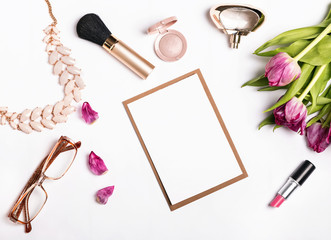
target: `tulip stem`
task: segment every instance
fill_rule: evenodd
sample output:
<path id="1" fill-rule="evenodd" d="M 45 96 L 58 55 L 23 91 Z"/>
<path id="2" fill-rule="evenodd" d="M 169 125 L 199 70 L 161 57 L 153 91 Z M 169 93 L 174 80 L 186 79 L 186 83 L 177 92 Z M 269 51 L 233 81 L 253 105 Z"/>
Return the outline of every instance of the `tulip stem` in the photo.
<path id="1" fill-rule="evenodd" d="M 331 31 L 331 22 L 320 34 L 320 35 L 316 38 L 305 48 L 296 56 L 293 58 L 297 61 L 299 60 L 306 54 L 325 36 Z"/>
<path id="2" fill-rule="evenodd" d="M 320 67 L 316 73 L 315 73 L 313 78 L 310 82 L 308 86 L 306 88 L 298 98 L 301 102 L 308 93 L 314 85 L 319 78 L 323 72 L 327 65 L 327 64 L 324 65 L 320 66 Z"/>

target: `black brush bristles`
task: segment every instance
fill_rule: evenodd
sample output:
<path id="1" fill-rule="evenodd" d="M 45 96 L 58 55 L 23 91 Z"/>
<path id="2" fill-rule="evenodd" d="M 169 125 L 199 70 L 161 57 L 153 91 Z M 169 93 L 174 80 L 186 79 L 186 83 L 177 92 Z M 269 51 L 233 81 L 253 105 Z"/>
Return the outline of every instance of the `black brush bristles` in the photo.
<path id="1" fill-rule="evenodd" d="M 91 13 L 83 16 L 78 22 L 76 28 L 77 33 L 79 37 L 83 39 L 88 40 L 102 46 L 105 41 L 111 34 L 109 30 L 103 22 L 98 15 Z"/>

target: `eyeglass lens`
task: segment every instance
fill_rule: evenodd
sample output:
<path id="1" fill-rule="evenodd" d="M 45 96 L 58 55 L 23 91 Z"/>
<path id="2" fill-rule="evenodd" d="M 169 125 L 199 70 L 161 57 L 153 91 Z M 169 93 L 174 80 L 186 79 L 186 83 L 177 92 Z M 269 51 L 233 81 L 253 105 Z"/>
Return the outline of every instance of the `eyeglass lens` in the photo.
<path id="1" fill-rule="evenodd" d="M 51 164 L 47 169 L 44 174 L 48 177 L 51 178 L 59 178 L 63 176 L 71 165 L 74 159 L 76 154 L 76 150 L 75 148 L 71 148 L 71 150 L 65 150 L 72 146 L 71 145 L 68 141 L 64 140 L 62 140 L 59 144 L 56 151 L 55 150 L 53 154 L 51 157 L 50 162 Z"/>
<path id="2" fill-rule="evenodd" d="M 23 203 L 27 203 L 26 205 L 29 215 L 29 219 L 26 219 L 26 217 L 23 213 L 19 215 L 18 220 L 22 222 L 28 222 L 36 217 L 46 202 L 47 198 L 46 192 L 42 189 L 42 187 L 35 184 L 36 185 L 28 190 L 30 191 L 26 193 L 26 198 L 24 198 Z"/>

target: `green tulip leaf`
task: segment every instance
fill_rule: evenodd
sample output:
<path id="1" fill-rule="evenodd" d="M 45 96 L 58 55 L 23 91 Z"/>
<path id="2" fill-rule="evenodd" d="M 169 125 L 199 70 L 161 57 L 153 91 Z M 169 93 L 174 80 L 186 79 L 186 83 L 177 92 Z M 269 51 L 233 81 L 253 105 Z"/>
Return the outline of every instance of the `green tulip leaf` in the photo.
<path id="1" fill-rule="evenodd" d="M 324 90 L 320 95 L 320 97 L 328 97 L 326 98 L 330 97 L 327 95 L 330 94 L 331 89 L 331 85 L 329 85 L 329 86 L 324 89 Z"/>
<path id="2" fill-rule="evenodd" d="M 284 104 L 294 97 L 298 92 L 306 83 L 306 82 L 310 81 L 311 77 L 312 70 L 316 67 L 313 66 L 308 64 L 303 64 L 301 68 L 301 75 L 298 79 L 294 81 L 290 87 L 284 95 L 278 102 L 268 109 L 263 112 L 266 112 L 271 111 L 276 108 Z"/>
<path id="3" fill-rule="evenodd" d="M 323 92 L 322 96 L 324 96 L 330 98 L 331 98 L 331 85 Z"/>
<path id="4" fill-rule="evenodd" d="M 316 105 L 313 109 L 311 105 L 308 108 L 307 106 L 308 114 L 308 115 L 319 111 L 327 105 L 323 104 L 325 105 L 319 105 L 319 98 L 323 99 L 323 98 L 327 99 L 331 99 L 331 85 L 320 95 L 322 96 L 318 97 L 317 102 L 317 107 Z M 322 99 L 321 101 L 323 101 Z M 325 113 L 324 114 L 325 116 Z"/>
<path id="5" fill-rule="evenodd" d="M 279 125 L 276 125 L 275 127 L 274 125 L 273 132 L 275 132 L 275 130 L 283 126 Z"/>
<path id="6" fill-rule="evenodd" d="M 264 87 L 258 90 L 259 91 L 274 91 L 284 89 L 288 89 L 290 85 L 285 85 L 287 86 L 276 87 L 278 86 L 270 86 Z"/>
<path id="7" fill-rule="evenodd" d="M 317 116 L 315 117 L 310 120 L 309 121 L 306 125 L 306 128 L 310 127 L 310 126 L 318 121 L 319 121 L 320 118 Z"/>
<path id="8" fill-rule="evenodd" d="M 325 68 L 321 75 L 313 86 L 310 91 L 312 106 L 313 109 L 317 104 L 317 98 L 324 90 L 329 79 L 330 79 L 331 71 L 331 67 L 329 63 Z M 317 67 L 315 70 L 315 74 L 316 74 L 321 67 Z"/>
<path id="9" fill-rule="evenodd" d="M 314 107 L 311 105 L 307 107 L 308 116 L 309 115 L 319 111 L 323 108 L 325 104 L 331 103 L 331 85 L 327 87 L 320 96 L 317 97 L 317 105 L 314 106 Z M 330 98 L 330 103 L 329 101 Z"/>
<path id="10" fill-rule="evenodd" d="M 322 27 L 326 27 L 331 23 L 331 19 L 329 18 L 330 19 L 325 19 L 324 21 L 317 25 L 316 26 Z"/>
<path id="11" fill-rule="evenodd" d="M 303 62 L 304 62 L 308 63 L 312 65 L 318 66 L 322 65 L 327 64 L 331 61 L 331 36 L 326 35 L 315 47 L 314 47 L 305 55 L 298 61 Z M 256 54 L 259 56 L 266 56 L 271 57 L 277 54 L 277 53 L 284 52 L 288 53 L 291 57 L 295 57 L 297 55 L 306 47 L 313 41 L 311 40 L 298 40 L 290 45 L 290 46 L 285 47 L 281 47 L 270 51 L 259 53 Z"/>
<path id="12" fill-rule="evenodd" d="M 316 26 L 320 26 L 325 27 L 331 23 L 331 7 L 330 9 L 327 16 L 326 17 L 319 25 Z"/>
<path id="13" fill-rule="evenodd" d="M 325 127 L 330 127 L 331 117 L 331 111 L 329 111 L 325 120 L 322 125 L 322 127 L 327 128 Z"/>
<path id="14" fill-rule="evenodd" d="M 304 98 L 303 100 L 305 101 L 305 106 L 307 104 L 311 101 L 311 97 L 308 93 Z"/>
<path id="15" fill-rule="evenodd" d="M 317 105 L 323 105 L 331 103 L 331 98 L 322 97 L 318 97 L 316 101 L 317 103 Z"/>
<path id="16" fill-rule="evenodd" d="M 311 26 L 313 27 L 308 27 L 291 30 L 285 32 L 268 41 L 258 48 L 253 54 L 257 54 L 271 46 L 288 44 L 292 43 L 301 39 L 311 39 L 316 37 L 323 31 L 325 27 L 315 26 Z"/>
<path id="17" fill-rule="evenodd" d="M 317 43 L 317 45 L 312 48 L 309 52 L 302 57 L 299 61 L 308 63 L 312 65 L 318 66 L 330 63 L 331 61 L 331 36 L 327 35 L 321 40 L 321 41 Z"/>
<path id="18" fill-rule="evenodd" d="M 308 108 L 307 106 L 308 115 L 319 111 L 326 105 L 324 104 L 328 104 L 329 98 L 331 101 L 331 84 L 330 86 L 326 88 L 322 94 L 317 98 L 317 104 L 313 109 L 311 104 Z"/>
<path id="19" fill-rule="evenodd" d="M 330 7 L 328 14 L 324 20 L 324 21 L 330 19 L 331 19 L 331 9 Z"/>
<path id="20" fill-rule="evenodd" d="M 258 129 L 260 130 L 263 126 L 268 125 L 275 124 L 275 119 L 273 114 L 270 115 L 262 121 L 259 125 Z"/>
<path id="21" fill-rule="evenodd" d="M 258 77 L 246 82 L 247 83 L 245 83 L 240 87 L 251 86 L 268 86 L 269 83 L 267 78 L 263 75 L 262 75 Z"/>
<path id="22" fill-rule="evenodd" d="M 311 105 L 307 107 L 307 114 L 309 115 L 319 111 L 323 108 L 324 105 L 317 105 L 313 108 L 312 109 L 312 105 Z"/>
<path id="23" fill-rule="evenodd" d="M 330 112 L 331 108 L 331 104 L 326 104 L 328 105 L 324 105 L 324 106 L 320 111 L 317 116 L 313 117 L 307 124 L 306 127 L 308 127 L 312 125 L 312 124 L 317 122 L 318 121 L 324 116 Z"/>
<path id="24" fill-rule="evenodd" d="M 266 56 L 271 57 L 277 54 L 277 53 L 284 52 L 288 53 L 291 57 L 294 57 L 302 51 L 305 47 L 309 45 L 312 40 L 299 40 L 286 47 L 281 47 L 270 51 L 258 53 L 255 55 L 262 56 Z"/>
<path id="25" fill-rule="evenodd" d="M 324 29 L 326 27 L 331 23 L 331 9 L 330 9 L 326 17 L 320 24 L 313 26 L 295 29 L 287 31 L 266 42 L 255 51 L 254 54 L 257 54 L 261 52 L 269 47 L 279 45 L 289 44 L 301 39 L 312 39 L 317 37 Z"/>

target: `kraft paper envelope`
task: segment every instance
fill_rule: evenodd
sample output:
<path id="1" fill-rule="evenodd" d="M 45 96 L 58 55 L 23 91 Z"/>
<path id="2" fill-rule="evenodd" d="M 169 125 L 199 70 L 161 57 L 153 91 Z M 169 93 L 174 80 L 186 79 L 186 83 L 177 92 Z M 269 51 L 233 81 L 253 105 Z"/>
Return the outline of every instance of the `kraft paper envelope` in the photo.
<path id="1" fill-rule="evenodd" d="M 136 133 L 163 193 L 171 210 L 174 210 L 238 181 L 248 176 L 246 171 L 218 110 L 199 69 L 187 74 L 125 101 L 123 103 Z"/>

